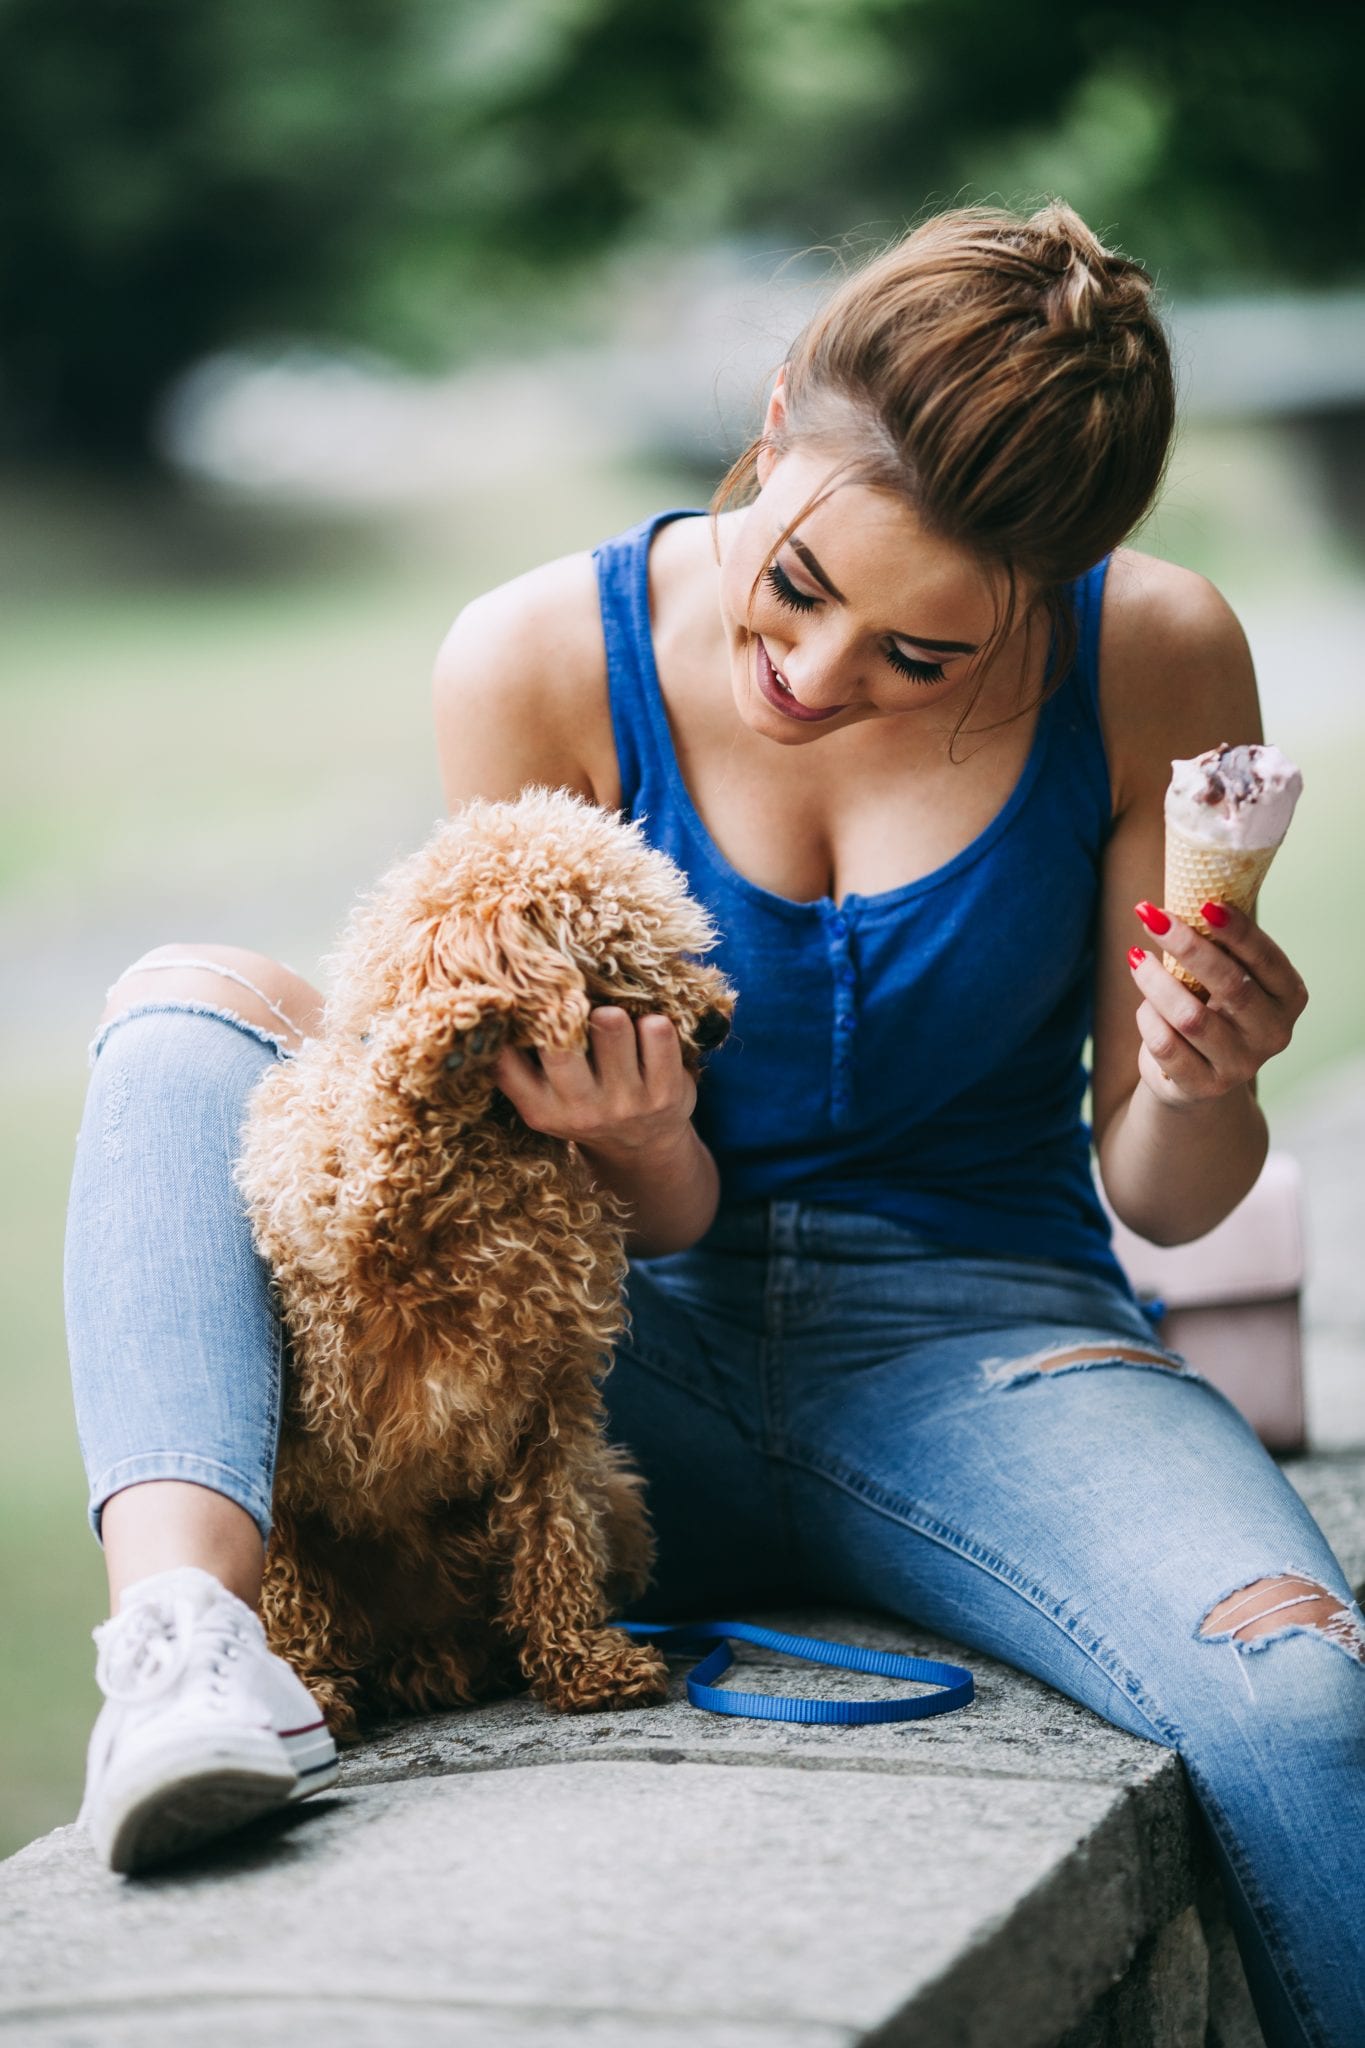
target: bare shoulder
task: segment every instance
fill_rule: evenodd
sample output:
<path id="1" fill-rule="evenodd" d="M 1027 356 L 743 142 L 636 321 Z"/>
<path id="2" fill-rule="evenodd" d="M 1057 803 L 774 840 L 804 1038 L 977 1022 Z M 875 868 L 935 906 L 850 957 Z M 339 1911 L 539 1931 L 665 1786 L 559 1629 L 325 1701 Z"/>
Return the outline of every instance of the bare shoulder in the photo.
<path id="1" fill-rule="evenodd" d="M 474 796 L 513 797 L 530 781 L 569 788 L 611 807 L 620 797 L 607 688 L 606 657 L 595 566 L 587 551 L 561 557 L 518 576 L 471 601 L 456 617 L 437 655 L 432 682 L 438 758 L 446 802 L 452 808 Z"/>
<path id="2" fill-rule="evenodd" d="M 1100 702 L 1118 812 L 1156 788 L 1164 791 L 1172 758 L 1185 758 L 1225 741 L 1237 744 L 1261 739 L 1261 727 L 1253 664 L 1244 631 L 1231 606 L 1212 582 L 1198 573 L 1124 547 L 1114 553 L 1105 583 L 1099 651 Z"/>

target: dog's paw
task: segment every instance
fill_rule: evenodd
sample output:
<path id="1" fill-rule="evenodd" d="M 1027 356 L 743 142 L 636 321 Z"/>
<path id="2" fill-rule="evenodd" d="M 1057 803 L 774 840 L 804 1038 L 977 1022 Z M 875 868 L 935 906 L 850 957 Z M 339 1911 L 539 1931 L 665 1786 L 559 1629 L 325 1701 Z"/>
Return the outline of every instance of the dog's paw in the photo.
<path id="1" fill-rule="evenodd" d="M 558 1712 L 577 1713 L 639 1707 L 661 1703 L 667 1697 L 668 1673 L 663 1657 L 654 1647 L 633 1643 L 613 1632 L 607 1632 L 594 1643 L 592 1656 L 560 1667 L 540 1689 L 545 1702 Z"/>
<path id="2" fill-rule="evenodd" d="M 459 1071 L 471 1060 L 490 1058 L 500 1051 L 506 1039 L 506 1026 L 500 1018 L 489 1018 L 459 1037 L 454 1046 L 445 1056 L 444 1066 L 447 1071 Z"/>

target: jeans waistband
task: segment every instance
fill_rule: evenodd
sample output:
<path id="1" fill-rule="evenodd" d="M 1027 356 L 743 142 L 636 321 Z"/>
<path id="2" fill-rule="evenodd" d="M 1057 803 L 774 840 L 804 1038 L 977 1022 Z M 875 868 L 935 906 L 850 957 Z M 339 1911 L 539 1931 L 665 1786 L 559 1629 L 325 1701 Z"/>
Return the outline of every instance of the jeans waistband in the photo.
<path id="1" fill-rule="evenodd" d="M 907 1225 L 867 1211 L 782 1199 L 761 1199 L 723 1205 L 697 1249 L 779 1256 L 824 1257 L 843 1260 L 953 1256 L 954 1248 Z"/>

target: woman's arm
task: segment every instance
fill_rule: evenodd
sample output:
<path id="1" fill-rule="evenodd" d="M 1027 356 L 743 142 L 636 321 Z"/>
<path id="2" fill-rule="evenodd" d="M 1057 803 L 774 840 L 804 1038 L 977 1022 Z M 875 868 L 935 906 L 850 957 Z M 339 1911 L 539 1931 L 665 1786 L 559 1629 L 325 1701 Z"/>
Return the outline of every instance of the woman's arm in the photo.
<path id="1" fill-rule="evenodd" d="M 1115 557 L 1107 581 L 1100 659 L 1105 736 L 1114 784 L 1116 824 L 1105 854 L 1098 946 L 1093 1081 L 1093 1120 L 1104 1190 L 1127 1226 L 1158 1244 L 1184 1243 L 1217 1225 L 1248 1192 L 1263 1165 L 1268 1139 L 1253 1085 L 1259 1066 L 1286 1045 L 1308 995 L 1285 953 L 1239 912 L 1230 912 L 1215 944 L 1174 918 L 1157 943 L 1134 911 L 1140 901 L 1160 906 L 1163 875 L 1163 801 L 1172 758 L 1187 758 L 1217 744 L 1258 741 L 1261 731 L 1253 669 L 1245 637 L 1231 609 L 1205 578 L 1124 549 Z M 1181 960 L 1211 993 L 1205 1006 L 1160 963 L 1162 948 Z"/>
<path id="2" fill-rule="evenodd" d="M 513 799 L 530 783 L 567 788 L 611 809 L 621 801 L 595 572 L 589 555 L 577 555 L 544 565 L 476 600 L 458 616 L 438 655 L 432 687 L 440 778 L 451 813 L 472 798 Z M 544 1052 L 537 1064 L 521 1051 L 506 1048 L 495 1067 L 496 1082 L 531 1127 L 574 1142 L 597 1181 L 629 1205 L 633 1220 L 626 1247 L 633 1256 L 650 1256 L 685 1248 L 706 1232 L 720 1196 L 716 1163 L 690 1123 L 697 1085 L 684 1066 L 676 1028 L 662 1015 L 632 1021 L 624 1010 L 603 1006 L 592 1012 L 588 1053 Z"/>

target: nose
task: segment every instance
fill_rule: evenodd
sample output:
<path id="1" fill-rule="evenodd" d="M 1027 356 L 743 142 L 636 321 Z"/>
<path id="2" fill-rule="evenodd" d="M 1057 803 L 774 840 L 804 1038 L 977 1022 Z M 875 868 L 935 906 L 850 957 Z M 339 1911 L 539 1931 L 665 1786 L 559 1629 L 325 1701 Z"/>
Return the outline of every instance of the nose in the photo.
<path id="1" fill-rule="evenodd" d="M 769 650 L 773 665 L 793 694 L 803 706 L 813 710 L 823 710 L 847 704 L 858 694 L 857 676 L 848 659 L 847 651 L 811 637 L 781 650 L 781 660 L 776 649 Z"/>
<path id="2" fill-rule="evenodd" d="M 693 1035 L 698 1049 L 704 1051 L 715 1049 L 729 1036 L 730 1021 L 722 1010 L 713 1008 L 707 1010 L 696 1022 Z"/>

